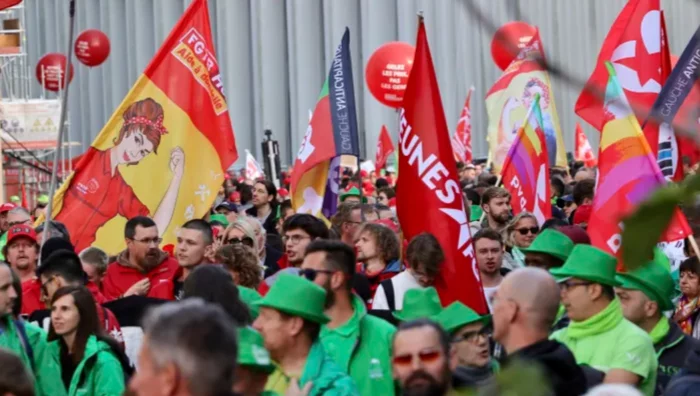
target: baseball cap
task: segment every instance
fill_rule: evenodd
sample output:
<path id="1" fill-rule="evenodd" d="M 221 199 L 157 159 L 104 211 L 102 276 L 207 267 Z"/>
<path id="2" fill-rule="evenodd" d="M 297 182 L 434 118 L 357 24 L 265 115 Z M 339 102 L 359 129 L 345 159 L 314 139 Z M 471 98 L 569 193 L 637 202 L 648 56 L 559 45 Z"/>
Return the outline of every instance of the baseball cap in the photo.
<path id="1" fill-rule="evenodd" d="M 9 202 L 1 205 L 0 206 L 0 213 L 4 213 L 9 211 L 17 207 L 17 205 L 13 203 Z"/>
<path id="2" fill-rule="evenodd" d="M 16 239 L 21 237 L 25 237 L 31 240 L 36 243 L 37 239 L 36 233 L 33 228 L 29 225 L 23 224 L 19 224 L 9 228 L 7 235 L 7 246 L 11 243 Z"/>
<path id="3" fill-rule="evenodd" d="M 238 209 L 237 205 L 231 202 L 227 201 L 224 201 L 215 207 L 215 210 L 220 208 L 224 208 L 231 212 L 233 212 L 238 213 Z"/>

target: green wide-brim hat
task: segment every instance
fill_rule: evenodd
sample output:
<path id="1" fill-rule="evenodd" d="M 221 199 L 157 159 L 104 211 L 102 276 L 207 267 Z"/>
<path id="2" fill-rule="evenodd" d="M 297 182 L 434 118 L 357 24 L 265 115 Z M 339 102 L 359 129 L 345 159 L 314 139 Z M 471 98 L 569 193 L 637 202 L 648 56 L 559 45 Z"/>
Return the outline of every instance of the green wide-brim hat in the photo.
<path id="1" fill-rule="evenodd" d="M 545 229 L 538 235 L 528 248 L 519 248 L 522 253 L 537 253 L 550 255 L 563 261 L 566 261 L 574 247 L 573 241 L 566 235 L 554 229 Z"/>
<path id="2" fill-rule="evenodd" d="M 358 187 L 353 187 L 345 191 L 340 194 L 340 202 L 344 202 L 348 197 L 356 196 L 357 197 L 361 197 L 361 193 Z"/>
<path id="3" fill-rule="evenodd" d="M 324 314 L 324 306 L 326 298 L 326 291 L 321 287 L 302 277 L 288 274 L 280 274 L 268 292 L 263 299 L 253 304 L 259 307 L 265 307 L 272 308 L 289 315 L 293 316 L 297 316 L 316 323 L 325 324 L 331 320 Z"/>
<path id="4" fill-rule="evenodd" d="M 477 322 L 487 326 L 491 319 L 491 315 L 480 315 L 470 308 L 462 303 L 457 301 L 451 304 L 443 310 L 434 318 L 447 332 L 451 334 L 457 331 L 464 326 Z"/>
<path id="5" fill-rule="evenodd" d="M 673 297 L 675 293 L 675 283 L 668 269 L 671 264 L 665 254 L 659 248 L 654 248 L 654 256 L 652 260 L 632 271 L 625 273 L 617 273 L 616 278 L 620 283 L 622 288 L 642 291 L 650 299 L 657 302 L 662 310 L 667 311 L 675 308 L 673 301 Z"/>
<path id="6" fill-rule="evenodd" d="M 239 295 L 242 301 L 246 304 L 250 311 L 252 318 L 255 319 L 259 316 L 259 307 L 255 304 L 263 298 L 256 290 L 238 285 Z"/>
<path id="7" fill-rule="evenodd" d="M 263 337 L 255 330 L 247 326 L 238 328 L 238 352 L 237 361 L 238 365 L 247 366 L 260 371 L 270 374 L 276 369 L 270 357 L 269 353 L 264 346 Z"/>
<path id="8" fill-rule="evenodd" d="M 228 227 L 229 223 L 229 222 L 225 215 L 219 214 L 211 214 L 209 220 L 210 218 L 210 223 L 215 221 L 221 223 L 224 227 Z"/>
<path id="9" fill-rule="evenodd" d="M 442 311 L 442 306 L 437 292 L 434 287 L 411 289 L 404 294 L 402 310 L 393 313 L 394 317 L 403 322 L 407 322 L 413 320 L 421 318 L 433 318 Z"/>
<path id="10" fill-rule="evenodd" d="M 550 269 L 550 273 L 557 279 L 557 282 L 563 282 L 573 277 L 613 287 L 621 285 L 615 278 L 617 261 L 615 257 L 597 248 L 590 245 L 579 244 L 575 246 L 562 267 Z"/>

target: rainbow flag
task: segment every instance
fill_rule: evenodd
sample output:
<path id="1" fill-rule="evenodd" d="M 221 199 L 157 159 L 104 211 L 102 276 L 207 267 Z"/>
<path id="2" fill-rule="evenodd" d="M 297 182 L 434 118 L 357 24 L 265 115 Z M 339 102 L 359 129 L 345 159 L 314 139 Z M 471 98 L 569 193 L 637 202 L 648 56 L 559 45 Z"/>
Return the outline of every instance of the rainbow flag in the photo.
<path id="1" fill-rule="evenodd" d="M 667 183 L 652 151 L 621 87 L 612 66 L 608 63 L 608 70 L 610 75 L 606 89 L 604 108 L 604 122 L 602 130 L 598 163 L 599 171 L 592 213 L 587 227 L 593 245 L 619 257 L 621 241 L 621 233 L 624 226 L 622 220 L 656 189 Z M 690 229 L 684 215 L 677 209 L 672 221 L 662 237 L 662 241 L 675 241 L 690 235 Z"/>
<path id="2" fill-rule="evenodd" d="M 66 224 L 77 252 L 89 246 L 96 246 L 113 255 L 126 247 L 123 236 L 126 220 L 139 215 L 153 217 L 164 244 L 175 243 L 175 230 L 187 220 L 203 217 L 210 209 L 224 178 L 224 172 L 238 157 L 234 136 L 212 38 L 207 0 L 194 0 L 177 23 L 142 75 L 138 79 L 78 164 L 72 174 L 54 196 L 55 219 Z"/>
<path id="3" fill-rule="evenodd" d="M 349 46 L 350 34 L 347 28 L 337 49 L 328 74 L 315 108 L 310 118 L 308 127 L 294 163 L 290 188 L 293 207 L 297 213 L 308 213 L 327 221 L 336 211 L 338 199 L 340 171 L 340 156 L 345 155 L 359 157 L 359 141 L 351 61 Z"/>
<path id="4" fill-rule="evenodd" d="M 548 162 L 550 166 L 567 166 L 566 153 L 548 72 L 539 63 L 538 58 L 543 57 L 544 52 L 538 30 L 528 44 L 522 50 L 494 84 L 487 94 L 486 99 L 486 104 L 489 120 L 487 139 L 489 143 L 489 155 L 493 162 L 495 171 L 500 171 L 522 123 L 536 95 L 540 95 L 540 108 L 543 116 L 541 125 L 545 135 L 548 154 Z"/>
<path id="5" fill-rule="evenodd" d="M 511 204 L 513 212 L 516 215 L 524 211 L 532 213 L 536 216 L 538 222 L 541 226 L 551 215 L 551 208 L 548 157 L 544 133 L 542 129 L 542 118 L 539 107 L 540 96 L 536 95 L 524 124 L 519 130 L 503 164 L 502 173 L 503 187 L 511 193 Z"/>

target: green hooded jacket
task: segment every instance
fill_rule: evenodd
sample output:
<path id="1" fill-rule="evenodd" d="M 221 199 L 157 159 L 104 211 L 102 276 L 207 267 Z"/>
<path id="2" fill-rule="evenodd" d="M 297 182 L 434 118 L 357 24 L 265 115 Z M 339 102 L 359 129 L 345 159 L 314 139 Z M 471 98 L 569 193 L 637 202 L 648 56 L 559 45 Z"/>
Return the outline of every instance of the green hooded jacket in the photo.
<path id="1" fill-rule="evenodd" d="M 321 330 L 320 339 L 325 350 L 345 372 L 349 374 L 355 382 L 361 395 L 380 395 L 393 396 L 395 392 L 395 387 L 391 369 L 391 348 L 393 336 L 396 330 L 394 326 L 382 319 L 367 314 L 365 305 L 358 296 L 353 296 L 354 314 L 346 323 L 336 329 L 330 329 L 324 325 Z"/>
<path id="2" fill-rule="evenodd" d="M 325 351 L 320 341 L 316 341 L 312 346 L 307 357 L 307 360 L 299 384 L 301 389 L 310 381 L 313 385 L 308 396 L 359 396 L 355 383 L 352 378 L 342 371 L 333 360 Z"/>
<path id="3" fill-rule="evenodd" d="M 18 355 L 30 373 L 35 377 L 35 396 L 61 396 L 66 395 L 60 373 L 60 363 L 50 351 L 49 345 L 46 339 L 46 333 L 38 327 L 27 322 L 23 322 L 29 349 L 25 347 L 25 343 L 16 324 L 11 315 L 6 315 L 0 319 L 2 326 L 0 330 L 0 347 L 8 350 Z M 34 358 L 30 358 L 29 348 Z"/>
<path id="4" fill-rule="evenodd" d="M 95 396 L 121 396 L 125 390 L 125 382 L 124 373 L 120 362 L 116 356 L 112 353 L 111 348 L 107 343 L 99 340 L 94 336 L 90 336 L 87 341 L 83 358 L 76 368 L 72 377 L 68 392 L 68 396 L 88 395 Z M 60 361 L 60 346 L 59 341 L 53 341 L 50 345 L 52 354 Z M 59 374 L 59 381 L 61 377 Z"/>

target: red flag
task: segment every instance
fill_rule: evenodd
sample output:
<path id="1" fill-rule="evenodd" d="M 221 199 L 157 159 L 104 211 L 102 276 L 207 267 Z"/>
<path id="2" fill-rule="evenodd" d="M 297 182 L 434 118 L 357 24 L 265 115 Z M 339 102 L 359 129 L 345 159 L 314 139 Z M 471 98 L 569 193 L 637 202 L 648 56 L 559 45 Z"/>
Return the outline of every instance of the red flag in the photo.
<path id="1" fill-rule="evenodd" d="M 588 140 L 579 122 L 576 122 L 575 133 L 575 160 L 583 162 L 585 166 L 590 167 L 596 166 L 597 162 L 592 149 Z"/>
<path id="2" fill-rule="evenodd" d="M 0 10 L 3 10 L 14 6 L 19 4 L 23 0 L 0 0 Z"/>
<path id="3" fill-rule="evenodd" d="M 630 0 L 623 9 L 613 24 L 603 44 L 594 70 L 576 103 L 575 111 L 580 117 L 601 132 L 604 122 L 603 99 L 595 94 L 604 94 L 608 78 L 605 62 L 612 61 L 620 83 L 626 96 L 635 109 L 644 111 L 637 114 L 639 123 L 644 124 L 646 115 L 651 108 L 663 84 L 661 72 L 662 66 L 660 0 Z M 658 127 L 652 123 L 647 123 L 643 132 L 655 157 L 658 150 Z"/>
<path id="4" fill-rule="evenodd" d="M 395 150 L 391 138 L 387 129 L 385 125 L 382 125 L 382 127 L 378 141 L 378 145 L 376 154 L 375 165 L 375 169 L 378 171 L 384 168 L 386 164 L 388 158 Z"/>
<path id="5" fill-rule="evenodd" d="M 413 67 L 409 77 L 400 114 L 399 159 L 400 174 L 397 183 L 397 213 L 406 239 L 411 239 L 422 232 L 429 232 L 437 238 L 445 254 L 445 260 L 441 265 L 435 284 L 444 306 L 456 301 L 460 301 L 483 315 L 488 311 L 475 258 L 468 220 L 456 172 L 456 165 L 450 142 L 450 136 L 445 119 L 438 86 L 423 21 L 418 28 L 416 49 Z"/>
<path id="6" fill-rule="evenodd" d="M 470 89 L 466 98 L 464 106 L 458 122 L 456 130 L 451 142 L 457 161 L 468 163 L 472 162 L 471 127 L 470 100 L 474 88 L 473 85 Z"/>

